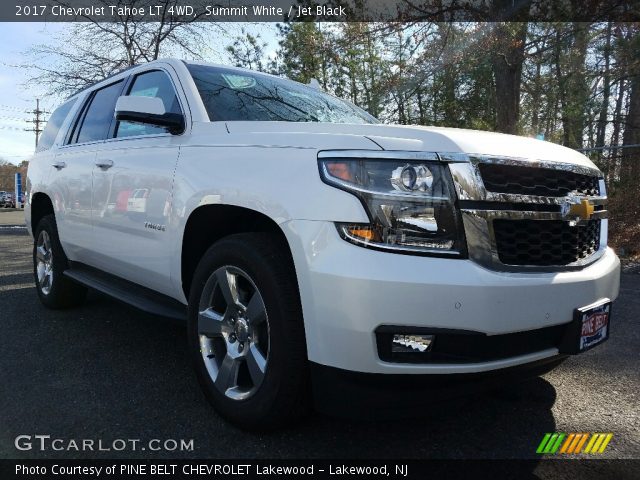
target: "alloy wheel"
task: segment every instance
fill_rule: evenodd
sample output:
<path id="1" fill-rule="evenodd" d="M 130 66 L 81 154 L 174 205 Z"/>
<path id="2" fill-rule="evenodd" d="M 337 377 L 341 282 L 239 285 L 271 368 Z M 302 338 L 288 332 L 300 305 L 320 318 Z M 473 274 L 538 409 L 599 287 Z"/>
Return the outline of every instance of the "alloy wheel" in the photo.
<path id="1" fill-rule="evenodd" d="M 208 373 L 216 388 L 227 397 L 236 400 L 243 400 L 252 396 L 262 384 L 267 370 L 269 351 L 269 324 L 265 304 L 259 290 L 247 273 L 234 266 L 223 266 L 214 271 L 205 284 L 199 304 L 198 317 L 198 331 L 201 354 Z"/>
<path id="2" fill-rule="evenodd" d="M 53 280 L 53 256 L 50 237 L 46 230 L 42 230 L 39 235 L 36 246 L 36 269 L 38 282 L 40 289 L 44 295 L 48 295 L 51 291 Z"/>

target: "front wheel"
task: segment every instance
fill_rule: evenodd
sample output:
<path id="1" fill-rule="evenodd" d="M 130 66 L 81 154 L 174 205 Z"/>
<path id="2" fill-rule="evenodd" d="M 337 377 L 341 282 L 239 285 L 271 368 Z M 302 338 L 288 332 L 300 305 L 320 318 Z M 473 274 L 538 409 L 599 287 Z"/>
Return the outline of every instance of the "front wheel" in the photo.
<path id="1" fill-rule="evenodd" d="M 41 301 L 46 307 L 54 309 L 66 308 L 78 305 L 84 302 L 87 292 L 86 288 L 63 276 L 63 272 L 68 268 L 68 261 L 59 240 L 55 218 L 52 214 L 44 217 L 38 222 L 35 232 L 35 238 L 33 250 L 33 256 L 34 274 L 37 292 Z"/>
<path id="2" fill-rule="evenodd" d="M 239 234 L 230 236 L 214 244 L 204 255 L 197 268 L 192 285 L 189 304 L 189 342 L 198 378 L 207 398 L 224 418 L 245 429 L 258 430 L 278 428 L 303 416 L 309 410 L 306 348 L 303 324 L 296 279 L 291 260 L 280 245 L 277 238 L 267 234 Z"/>

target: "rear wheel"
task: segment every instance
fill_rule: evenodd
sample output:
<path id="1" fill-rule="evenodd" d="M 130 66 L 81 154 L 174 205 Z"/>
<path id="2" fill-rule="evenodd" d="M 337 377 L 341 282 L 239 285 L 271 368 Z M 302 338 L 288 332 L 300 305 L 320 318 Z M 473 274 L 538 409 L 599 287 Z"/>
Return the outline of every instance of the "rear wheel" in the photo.
<path id="1" fill-rule="evenodd" d="M 44 217 L 39 221 L 35 231 L 35 238 L 33 252 L 34 274 L 37 292 L 41 301 L 46 307 L 54 309 L 66 308 L 78 305 L 85 301 L 87 289 L 66 277 L 62 274 L 68 267 L 68 261 L 59 240 L 54 215 L 50 214 Z"/>
<path id="2" fill-rule="evenodd" d="M 189 341 L 198 378 L 208 399 L 222 416 L 237 425 L 247 429 L 270 429 L 280 427 L 299 418 L 307 412 L 309 405 L 307 365 L 305 339 L 296 280 L 291 261 L 277 242 L 277 238 L 267 234 L 241 234 L 228 237 L 214 244 L 204 255 L 197 268 L 192 285 L 189 306 Z"/>

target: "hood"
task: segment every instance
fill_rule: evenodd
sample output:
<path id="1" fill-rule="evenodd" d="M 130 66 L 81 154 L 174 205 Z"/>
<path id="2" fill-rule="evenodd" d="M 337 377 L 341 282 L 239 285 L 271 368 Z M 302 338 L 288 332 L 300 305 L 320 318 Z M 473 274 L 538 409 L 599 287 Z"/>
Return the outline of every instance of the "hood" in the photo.
<path id="1" fill-rule="evenodd" d="M 574 150 L 552 143 L 530 138 L 491 132 L 452 128 L 374 124 L 350 124 L 271 122 L 227 122 L 227 128 L 230 134 L 244 134 L 249 133 L 266 134 L 270 140 L 270 144 L 280 143 L 287 137 L 290 143 L 298 145 L 301 135 L 309 135 L 307 145 L 326 149 L 327 141 L 326 135 L 359 136 L 369 139 L 372 143 L 370 148 L 375 149 L 376 145 L 385 150 L 425 151 L 447 153 L 461 153 L 513 157 L 532 160 L 555 161 L 596 168 L 594 164 L 585 156 Z M 322 135 L 322 140 L 316 143 L 312 140 L 315 135 Z M 336 145 L 335 149 L 344 148 Z"/>

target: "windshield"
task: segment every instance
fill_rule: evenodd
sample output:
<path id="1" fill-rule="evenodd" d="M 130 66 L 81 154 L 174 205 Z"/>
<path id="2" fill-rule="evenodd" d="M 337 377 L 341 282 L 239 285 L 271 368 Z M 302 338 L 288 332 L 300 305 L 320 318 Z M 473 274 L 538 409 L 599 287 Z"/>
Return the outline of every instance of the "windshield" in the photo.
<path id="1" fill-rule="evenodd" d="M 187 66 L 195 82 L 211 121 L 271 121 L 349 123 L 366 124 L 379 123 L 375 118 L 356 106 L 307 86 L 292 81 L 245 71 L 193 64 Z"/>

